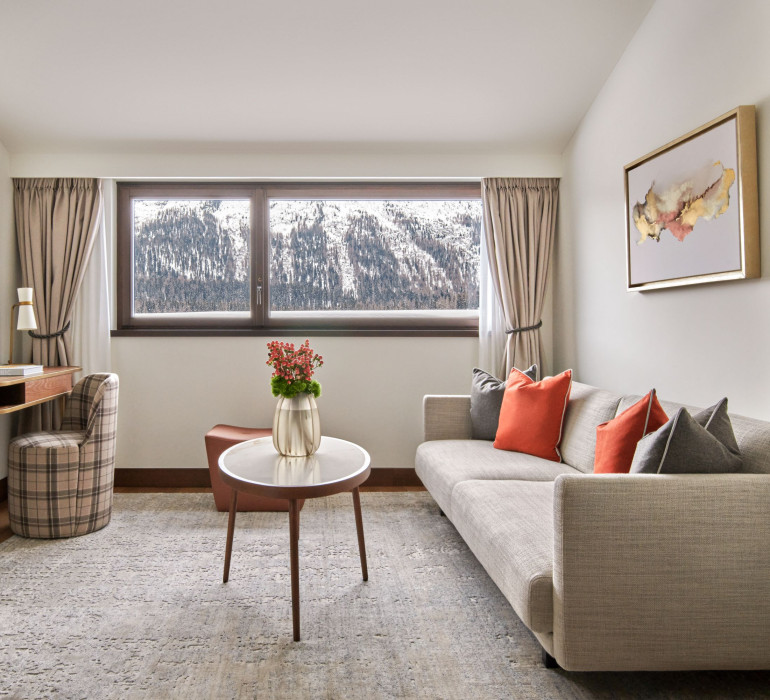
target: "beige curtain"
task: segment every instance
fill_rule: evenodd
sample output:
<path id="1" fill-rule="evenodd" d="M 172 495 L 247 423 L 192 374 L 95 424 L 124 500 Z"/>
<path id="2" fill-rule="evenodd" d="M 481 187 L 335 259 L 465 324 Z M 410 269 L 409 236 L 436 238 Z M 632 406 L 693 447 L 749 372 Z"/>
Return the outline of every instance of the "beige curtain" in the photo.
<path id="1" fill-rule="evenodd" d="M 482 193 L 485 234 L 492 283 L 507 326 L 504 360 L 505 366 L 501 374 L 505 377 L 514 366 L 524 370 L 535 362 L 542 370 L 543 362 L 541 331 L 543 306 L 555 232 L 559 180 L 555 178 L 484 178 L 482 182 Z"/>
<path id="2" fill-rule="evenodd" d="M 63 366 L 76 364 L 76 359 L 72 355 L 70 337 L 67 331 L 63 332 L 70 320 L 77 294 L 82 282 L 101 218 L 102 196 L 100 182 L 96 179 L 14 179 L 14 199 L 17 236 L 22 272 L 22 284 L 34 289 L 34 308 L 38 324 L 36 334 L 50 337 L 32 339 L 32 362 L 49 366 Z M 44 410 L 42 416 L 31 425 L 25 420 L 25 429 L 51 428 L 53 420 Z"/>

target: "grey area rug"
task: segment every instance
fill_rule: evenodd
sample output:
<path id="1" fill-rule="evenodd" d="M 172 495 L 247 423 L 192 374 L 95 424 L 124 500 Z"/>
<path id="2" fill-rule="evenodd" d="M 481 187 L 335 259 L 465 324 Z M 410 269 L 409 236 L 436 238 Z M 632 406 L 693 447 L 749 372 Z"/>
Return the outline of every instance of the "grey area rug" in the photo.
<path id="1" fill-rule="evenodd" d="M 238 513 L 229 584 L 221 583 L 227 515 L 215 511 L 211 494 L 116 494 L 112 523 L 102 531 L 76 539 L 49 541 L 12 538 L 0 545 L 0 698 L 443 698 L 701 698 L 770 697 L 770 673 L 574 674 L 542 668 L 539 646 L 426 492 L 362 493 L 370 579 L 362 582 L 350 494 L 308 501 L 301 513 L 300 567 L 302 607 L 302 642 L 292 642 L 287 513 Z"/>

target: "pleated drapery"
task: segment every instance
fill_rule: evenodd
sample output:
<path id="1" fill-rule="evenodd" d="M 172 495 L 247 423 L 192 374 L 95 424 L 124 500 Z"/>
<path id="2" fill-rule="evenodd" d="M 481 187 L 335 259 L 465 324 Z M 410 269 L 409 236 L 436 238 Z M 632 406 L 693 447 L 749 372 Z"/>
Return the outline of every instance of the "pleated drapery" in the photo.
<path id="1" fill-rule="evenodd" d="M 101 220 L 95 236 L 92 251 L 72 313 L 70 338 L 75 363 L 83 368 L 81 376 L 98 373 L 111 373 L 110 303 L 109 242 L 111 240 L 115 193 L 114 181 L 102 179 L 102 211 Z"/>
<path id="2" fill-rule="evenodd" d="M 507 326 L 507 332 L 505 343 L 504 366 L 499 367 L 504 378 L 513 366 L 525 369 L 535 362 L 542 370 L 543 354 L 540 326 L 555 233 L 559 178 L 483 178 L 482 183 L 482 196 L 486 247 L 490 274 L 497 299 Z"/>
<path id="3" fill-rule="evenodd" d="M 14 179 L 14 200 L 17 236 L 22 274 L 22 285 L 34 289 L 34 308 L 38 324 L 37 335 L 57 334 L 65 328 L 70 320 L 76 297 L 82 282 L 100 221 L 102 204 L 101 185 L 97 179 L 48 178 L 44 179 Z M 48 366 L 64 366 L 73 364 L 69 332 L 47 338 L 32 338 L 32 362 Z M 51 420 L 43 413 L 41 427 L 48 430 Z"/>

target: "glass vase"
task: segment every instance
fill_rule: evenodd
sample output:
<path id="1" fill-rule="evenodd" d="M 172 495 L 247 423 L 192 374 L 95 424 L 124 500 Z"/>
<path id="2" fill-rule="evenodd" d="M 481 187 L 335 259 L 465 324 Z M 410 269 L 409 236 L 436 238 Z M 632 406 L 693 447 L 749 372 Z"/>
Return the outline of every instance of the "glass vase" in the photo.
<path id="1" fill-rule="evenodd" d="M 313 454 L 317 451 L 320 444 L 321 436 L 319 413 L 315 399 L 312 394 L 302 393 L 292 398 L 279 397 L 274 418 L 272 438 L 274 446 L 280 454 L 290 457 L 301 457 Z"/>

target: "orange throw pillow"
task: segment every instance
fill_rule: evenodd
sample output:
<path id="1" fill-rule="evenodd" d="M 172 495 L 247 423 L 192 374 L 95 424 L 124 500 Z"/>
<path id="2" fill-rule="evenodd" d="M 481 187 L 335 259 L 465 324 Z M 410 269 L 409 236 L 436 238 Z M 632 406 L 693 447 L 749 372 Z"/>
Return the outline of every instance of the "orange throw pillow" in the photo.
<path id="1" fill-rule="evenodd" d="M 559 375 L 535 382 L 523 373 L 514 368 L 508 378 L 501 406 L 499 422 L 494 445 L 498 449 L 526 453 L 557 462 L 561 462 L 561 455 L 558 449 L 561 438 L 563 420 L 571 389 L 572 371 L 568 370 Z"/>
<path id="2" fill-rule="evenodd" d="M 598 426 L 595 455 L 594 473 L 629 473 L 637 443 L 646 435 L 657 430 L 667 422 L 668 418 L 657 398 L 654 388 L 646 396 L 613 419 Z"/>

